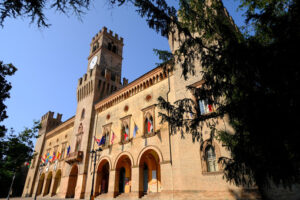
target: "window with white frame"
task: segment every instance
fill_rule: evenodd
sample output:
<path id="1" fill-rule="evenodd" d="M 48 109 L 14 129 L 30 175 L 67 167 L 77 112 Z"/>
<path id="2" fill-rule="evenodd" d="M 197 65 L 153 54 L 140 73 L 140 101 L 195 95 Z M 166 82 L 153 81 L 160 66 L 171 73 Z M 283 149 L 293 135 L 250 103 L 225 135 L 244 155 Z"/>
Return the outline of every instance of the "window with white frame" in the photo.
<path id="1" fill-rule="evenodd" d="M 154 136 L 155 134 L 155 105 L 152 105 L 146 108 L 142 109 L 143 113 L 143 132 L 145 137 L 147 137 Z"/>
<path id="2" fill-rule="evenodd" d="M 145 133 L 146 134 L 150 134 L 154 132 L 154 127 L 153 118 L 151 114 L 149 113 L 148 112 L 144 123 L 145 129 L 144 127 Z"/>
<path id="3" fill-rule="evenodd" d="M 121 118 L 121 143 L 127 142 L 130 141 L 130 125 L 131 115 L 128 115 L 128 116 Z"/>

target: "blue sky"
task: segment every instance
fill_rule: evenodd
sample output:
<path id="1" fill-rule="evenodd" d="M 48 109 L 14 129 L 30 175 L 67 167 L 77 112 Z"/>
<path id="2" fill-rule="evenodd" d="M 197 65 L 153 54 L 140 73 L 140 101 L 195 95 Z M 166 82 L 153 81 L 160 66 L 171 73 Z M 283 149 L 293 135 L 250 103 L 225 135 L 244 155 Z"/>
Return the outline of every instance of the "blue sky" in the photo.
<path id="1" fill-rule="evenodd" d="M 63 121 L 73 116 L 76 111 L 76 88 L 78 80 L 86 71 L 87 67 L 87 59 L 89 52 L 89 45 L 93 36 L 104 26 L 116 33 L 124 39 L 122 75 L 132 81 L 153 68 L 158 61 L 157 57 L 153 53 L 153 48 L 169 50 L 168 41 L 164 38 L 148 27 L 145 20 L 138 16 L 133 7 L 128 5 L 126 6 L 111 8 L 103 1 L 94 1 L 89 11 L 80 20 L 73 15 L 66 16 L 51 10 L 46 11 L 48 22 L 52 24 L 49 28 L 44 28 L 40 29 L 34 24 L 30 24 L 30 20 L 26 18 L 8 19 L 4 22 L 4 27 L 0 29 L 0 59 L 5 63 L 13 63 L 18 69 L 15 75 L 8 80 L 12 83 L 11 98 L 4 103 L 8 106 L 7 110 L 9 117 L 3 122 L 8 128 L 13 127 L 17 132 L 21 131 L 25 127 L 31 127 L 34 119 L 39 120 L 41 116 L 50 110 L 56 112 L 63 113 Z M 236 11 L 238 1 L 233 0 L 227 0 L 223 2 L 238 26 L 243 25 L 243 19 L 240 12 Z M 177 1 L 169 1 L 175 5 Z"/>

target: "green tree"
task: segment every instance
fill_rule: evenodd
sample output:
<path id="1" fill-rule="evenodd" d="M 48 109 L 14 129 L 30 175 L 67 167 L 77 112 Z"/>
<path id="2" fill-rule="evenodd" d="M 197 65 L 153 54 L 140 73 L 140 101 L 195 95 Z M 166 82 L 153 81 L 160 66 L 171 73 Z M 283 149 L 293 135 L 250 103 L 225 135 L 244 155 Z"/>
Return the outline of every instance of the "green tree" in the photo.
<path id="1" fill-rule="evenodd" d="M 68 14 L 71 13 L 75 13 L 76 16 L 80 17 L 82 13 L 89 8 L 90 0 L 52 0 L 54 1 L 38 0 L 33 1 L 31 0 L 13 0 L 15 1 L 7 0 L 0 0 L 0 25 L 3 27 L 5 19 L 8 18 L 27 17 L 31 19 L 31 23 L 36 23 L 40 27 L 47 27 L 50 25 L 47 21 L 47 18 L 44 13 L 45 9 L 54 9 L 60 13 Z"/>
<path id="2" fill-rule="evenodd" d="M 7 118 L 6 108 L 7 108 L 4 102 L 6 99 L 10 98 L 10 94 L 9 92 L 11 88 L 12 88 L 11 83 L 6 80 L 7 76 L 11 76 L 15 73 L 17 69 L 11 64 L 3 64 L 2 60 L 1 62 L 0 60 L 0 122 Z M 5 135 L 6 129 L 4 125 L 0 125 L 0 139 Z"/>
<path id="3" fill-rule="evenodd" d="M 0 138 L 0 186 L 1 188 L 0 193 L 0 197 L 6 197 L 8 193 L 11 181 L 15 172 L 16 174 L 16 178 L 14 182 L 13 189 L 13 196 L 21 196 L 23 188 L 25 179 L 27 173 L 24 173 L 24 164 L 32 159 L 34 155 L 33 148 L 33 144 L 32 139 L 37 137 L 37 134 L 41 124 L 37 121 L 35 121 L 32 128 L 26 128 L 21 132 L 19 134 L 15 134 L 13 129 L 10 130 L 10 132 L 7 136 Z"/>
<path id="4" fill-rule="evenodd" d="M 300 34 L 300 3 L 296 0 L 240 0 L 240 8 L 245 10 L 246 20 L 246 29 L 242 32 L 236 27 L 224 8 L 221 1 L 215 0 L 208 1 L 200 0 L 179 0 L 180 8 L 178 12 L 180 19 L 179 21 L 174 8 L 169 6 L 165 0 L 137 0 L 133 1 L 119 0 L 111 0 L 111 4 L 131 2 L 136 6 L 138 13 L 147 20 L 149 27 L 166 37 L 170 34 L 182 35 L 180 48 L 172 54 L 157 51 L 165 63 L 169 60 L 179 64 L 182 68 L 182 74 L 186 79 L 195 73 L 195 68 L 200 66 L 204 82 L 201 88 L 190 88 L 198 100 L 206 100 L 217 108 L 215 112 L 208 115 L 200 115 L 197 103 L 190 99 L 183 99 L 171 104 L 160 97 L 160 106 L 170 114 L 161 113 L 162 121 L 168 121 L 174 132 L 183 128 L 189 133 L 193 135 L 193 139 L 202 142 L 202 134 L 199 127 L 205 122 L 213 120 L 228 114 L 230 123 L 235 131 L 235 135 L 222 130 L 218 130 L 212 125 L 211 139 L 215 138 L 220 139 L 231 153 L 232 157 L 228 158 L 223 157 L 219 161 L 224 164 L 225 179 L 238 185 L 250 185 L 254 183 L 261 189 L 268 186 L 271 181 L 278 185 L 290 186 L 295 183 L 299 182 L 300 155 L 297 146 L 297 136 L 299 132 L 296 124 L 299 111 L 299 68 L 300 64 L 297 58 Z M 189 113 L 193 113 L 194 119 L 189 119 L 184 117 Z M 195 65 L 194 60 L 200 61 Z"/>

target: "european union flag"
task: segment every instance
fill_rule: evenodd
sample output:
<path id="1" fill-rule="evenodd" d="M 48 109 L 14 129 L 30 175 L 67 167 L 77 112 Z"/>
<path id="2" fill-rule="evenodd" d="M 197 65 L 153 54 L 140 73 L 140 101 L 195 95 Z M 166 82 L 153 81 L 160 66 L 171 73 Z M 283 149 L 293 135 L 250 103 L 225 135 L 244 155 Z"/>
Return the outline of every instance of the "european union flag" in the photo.
<path id="1" fill-rule="evenodd" d="M 106 140 L 105 136 L 102 136 L 101 140 L 99 145 L 104 145 L 105 144 L 105 140 Z"/>
<path id="2" fill-rule="evenodd" d="M 69 155 L 70 151 L 70 144 L 67 149 L 67 155 Z"/>

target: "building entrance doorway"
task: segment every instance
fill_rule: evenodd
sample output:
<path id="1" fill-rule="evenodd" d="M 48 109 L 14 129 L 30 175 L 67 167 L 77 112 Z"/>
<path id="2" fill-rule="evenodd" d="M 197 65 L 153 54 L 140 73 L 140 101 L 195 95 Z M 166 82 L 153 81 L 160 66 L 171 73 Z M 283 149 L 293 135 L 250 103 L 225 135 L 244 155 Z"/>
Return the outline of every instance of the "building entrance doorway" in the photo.
<path id="1" fill-rule="evenodd" d="M 141 157 L 139 165 L 139 170 L 140 176 L 139 174 L 140 179 L 139 186 L 139 197 L 141 197 L 149 193 L 161 192 L 161 177 L 160 164 L 159 157 L 156 151 L 155 151 L 151 149 L 144 152 Z"/>
<path id="2" fill-rule="evenodd" d="M 58 170 L 56 173 L 54 182 L 51 196 L 55 196 L 58 192 L 59 193 L 61 178 L 61 170 Z"/>
<path id="3" fill-rule="evenodd" d="M 97 170 L 97 174 L 95 188 L 95 196 L 108 192 L 109 176 L 110 171 L 109 162 L 107 160 L 103 160 L 99 165 Z"/>
<path id="4" fill-rule="evenodd" d="M 115 185 L 114 198 L 122 193 L 127 193 L 131 192 L 131 166 L 132 166 L 130 158 L 126 155 L 123 155 L 118 159 L 116 167 Z"/>
<path id="5" fill-rule="evenodd" d="M 47 175 L 46 183 L 43 195 L 44 196 L 48 195 L 49 193 L 52 181 L 52 172 L 49 172 L 48 177 Z"/>
<path id="6" fill-rule="evenodd" d="M 124 193 L 125 189 L 125 172 L 126 172 L 124 167 L 123 166 L 120 170 L 119 178 L 120 176 L 119 181 L 119 193 Z"/>
<path id="7" fill-rule="evenodd" d="M 41 194 L 42 193 L 42 189 L 43 187 L 45 174 L 42 174 L 39 179 L 39 181 L 36 194 L 37 196 Z"/>
<path id="8" fill-rule="evenodd" d="M 74 165 L 71 170 L 69 177 L 67 191 L 66 198 L 74 198 L 75 194 L 75 192 L 77 181 L 78 173 L 78 169 L 77 165 Z"/>
<path id="9" fill-rule="evenodd" d="M 148 167 L 146 163 L 144 163 L 143 176 L 144 183 L 143 181 L 144 188 L 143 186 L 143 188 L 144 190 L 143 189 L 144 194 L 147 194 L 148 188 L 148 175 L 149 171 L 148 173 Z"/>

